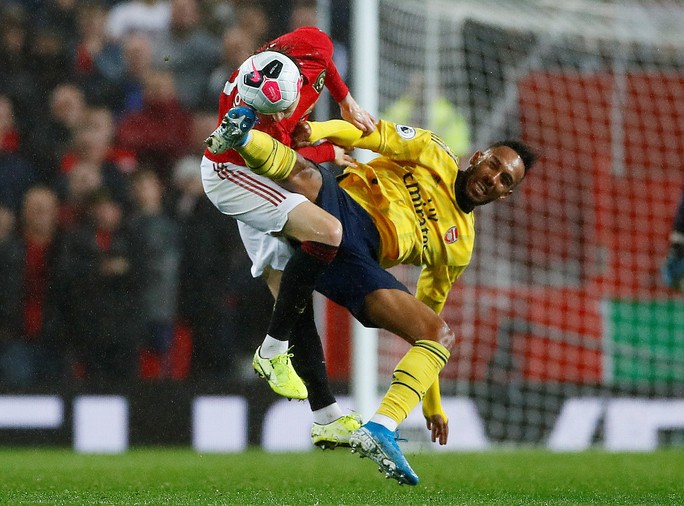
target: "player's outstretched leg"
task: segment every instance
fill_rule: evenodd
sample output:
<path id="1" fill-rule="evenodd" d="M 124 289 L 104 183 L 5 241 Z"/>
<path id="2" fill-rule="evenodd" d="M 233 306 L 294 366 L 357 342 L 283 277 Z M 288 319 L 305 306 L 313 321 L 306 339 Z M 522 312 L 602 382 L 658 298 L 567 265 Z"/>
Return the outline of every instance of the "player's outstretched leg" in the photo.
<path id="1" fill-rule="evenodd" d="M 249 107 L 243 106 L 239 106 L 231 109 L 226 113 L 220 124 L 212 134 L 205 140 L 205 144 L 212 153 L 216 154 L 220 154 L 236 147 L 242 143 L 248 133 L 253 127 L 256 121 L 256 116 L 254 110 Z"/>
<path id="2" fill-rule="evenodd" d="M 397 444 L 395 433 L 375 422 L 368 422 L 351 435 L 350 442 L 353 453 L 357 453 L 362 457 L 367 457 L 377 463 L 380 471 L 385 473 L 387 478 L 393 478 L 401 484 L 417 485 L 419 481 L 418 475 L 414 472 Z"/>
<path id="3" fill-rule="evenodd" d="M 307 398 L 308 394 L 307 388 L 293 367 L 291 360 L 292 354 L 288 353 L 283 353 L 271 358 L 264 358 L 260 356 L 261 347 L 258 347 L 254 355 L 253 362 L 253 368 L 257 374 L 268 381 L 269 385 L 274 392 L 287 398 L 303 400 Z"/>
<path id="4" fill-rule="evenodd" d="M 333 449 L 336 447 L 349 447 L 351 434 L 362 426 L 362 419 L 360 415 L 356 413 L 341 416 L 341 417 L 327 424 L 322 424 L 314 423 L 311 430 L 311 439 L 313 444 L 323 449 Z"/>

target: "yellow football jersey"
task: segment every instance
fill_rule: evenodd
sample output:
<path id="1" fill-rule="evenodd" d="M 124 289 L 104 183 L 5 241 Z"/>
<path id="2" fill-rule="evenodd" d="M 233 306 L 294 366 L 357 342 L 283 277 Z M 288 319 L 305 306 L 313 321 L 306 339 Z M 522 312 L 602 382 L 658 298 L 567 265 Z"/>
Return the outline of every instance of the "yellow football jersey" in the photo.
<path id="1" fill-rule="evenodd" d="M 443 306 L 454 282 L 463 272 L 471 260 L 475 237 L 474 213 L 463 212 L 456 203 L 455 184 L 459 172 L 457 159 L 442 140 L 429 131 L 380 121 L 375 132 L 365 137 L 354 136 L 348 137 L 343 134 L 327 135 L 327 138 L 345 145 L 370 149 L 383 155 L 366 164 L 358 163 L 357 167 L 346 169 L 339 183 L 373 218 L 381 238 L 381 263 L 385 269 L 401 263 L 423 266 L 417 286 L 416 297 L 439 313 Z"/>

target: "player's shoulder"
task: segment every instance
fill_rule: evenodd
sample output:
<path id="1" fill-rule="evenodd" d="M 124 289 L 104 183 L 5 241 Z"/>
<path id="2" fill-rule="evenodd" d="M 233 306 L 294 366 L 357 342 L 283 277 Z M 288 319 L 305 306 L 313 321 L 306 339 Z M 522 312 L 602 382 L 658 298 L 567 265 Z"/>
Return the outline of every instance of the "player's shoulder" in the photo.
<path id="1" fill-rule="evenodd" d="M 313 26 L 303 26 L 294 30 L 292 33 L 307 37 L 311 36 L 323 38 L 330 40 L 330 38 L 324 31 L 317 27 Z"/>
<path id="2" fill-rule="evenodd" d="M 333 43 L 330 37 L 322 30 L 314 26 L 304 26 L 298 28 L 279 37 L 269 45 L 275 48 L 280 48 L 285 52 L 291 48 L 307 46 L 312 47 L 319 51 L 326 52 L 332 52 L 333 47 Z"/>

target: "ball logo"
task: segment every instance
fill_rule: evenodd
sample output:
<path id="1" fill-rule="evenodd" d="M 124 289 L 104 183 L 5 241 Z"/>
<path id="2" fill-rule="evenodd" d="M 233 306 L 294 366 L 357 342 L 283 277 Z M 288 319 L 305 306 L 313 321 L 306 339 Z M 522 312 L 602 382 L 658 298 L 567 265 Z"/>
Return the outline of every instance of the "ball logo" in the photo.
<path id="1" fill-rule="evenodd" d="M 447 231 L 444 236 L 444 239 L 447 244 L 451 244 L 457 242 L 459 233 L 458 232 L 458 228 L 455 226 L 451 226 Z"/>
<path id="2" fill-rule="evenodd" d="M 257 84 L 261 82 L 261 74 L 257 68 L 256 67 L 253 60 L 250 62 L 253 70 L 251 77 L 247 78 L 252 82 L 257 83 Z"/>
<path id="3" fill-rule="evenodd" d="M 262 91 L 264 95 L 270 102 L 275 103 L 282 99 L 282 94 L 279 85 L 277 81 L 268 81 L 263 84 Z"/>
<path id="4" fill-rule="evenodd" d="M 283 69 L 283 63 L 277 59 L 273 59 L 265 65 L 262 69 L 258 69 L 252 60 L 250 63 L 252 67 L 252 71 L 244 74 L 243 83 L 247 86 L 255 88 L 259 88 L 261 86 L 265 79 L 277 79 Z"/>
<path id="5" fill-rule="evenodd" d="M 413 127 L 404 125 L 396 125 L 396 129 L 400 137 L 404 139 L 409 140 L 415 137 L 416 133 L 416 131 Z"/>

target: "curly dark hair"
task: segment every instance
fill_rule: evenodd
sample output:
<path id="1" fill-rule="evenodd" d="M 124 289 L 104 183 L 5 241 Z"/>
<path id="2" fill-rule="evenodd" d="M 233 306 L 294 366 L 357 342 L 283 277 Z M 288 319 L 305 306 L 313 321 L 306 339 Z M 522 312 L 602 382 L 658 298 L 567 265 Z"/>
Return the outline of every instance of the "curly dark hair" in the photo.
<path id="1" fill-rule="evenodd" d="M 492 148 L 500 146 L 506 146 L 514 150 L 520 157 L 523 162 L 526 176 L 528 172 L 537 161 L 539 157 L 538 153 L 531 147 L 522 141 L 514 139 L 509 139 L 507 140 L 499 141 L 489 146 L 489 148 Z"/>

